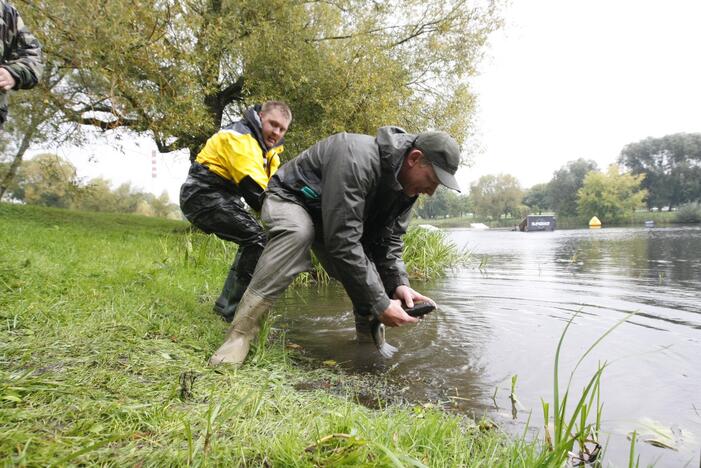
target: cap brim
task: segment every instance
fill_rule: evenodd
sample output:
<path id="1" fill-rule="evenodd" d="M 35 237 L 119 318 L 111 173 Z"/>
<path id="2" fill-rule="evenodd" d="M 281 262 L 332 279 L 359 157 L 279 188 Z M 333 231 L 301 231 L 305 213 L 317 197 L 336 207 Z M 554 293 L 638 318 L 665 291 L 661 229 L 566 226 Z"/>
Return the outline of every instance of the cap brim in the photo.
<path id="1" fill-rule="evenodd" d="M 441 184 L 449 188 L 458 192 L 461 192 L 459 185 L 453 174 L 451 174 L 447 171 L 441 168 L 434 164 L 433 168 Z"/>

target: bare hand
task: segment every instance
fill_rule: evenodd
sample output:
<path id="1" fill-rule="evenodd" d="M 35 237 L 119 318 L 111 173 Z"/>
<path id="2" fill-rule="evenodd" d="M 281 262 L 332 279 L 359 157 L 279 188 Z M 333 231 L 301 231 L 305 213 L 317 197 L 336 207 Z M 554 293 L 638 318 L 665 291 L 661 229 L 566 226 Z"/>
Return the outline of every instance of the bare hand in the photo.
<path id="1" fill-rule="evenodd" d="M 401 301 L 397 300 L 390 300 L 390 304 L 383 312 L 378 319 L 387 326 L 394 327 L 400 326 L 409 323 L 414 323 L 418 322 L 418 319 L 410 316 L 405 312 L 401 305 Z"/>
<path id="2" fill-rule="evenodd" d="M 16 82 L 15 80 L 6 68 L 0 66 L 0 90 L 7 91 L 11 90 L 15 86 Z"/>
<path id="3" fill-rule="evenodd" d="M 399 300 L 403 302 L 408 308 L 413 308 L 416 302 L 428 302 L 436 306 L 435 302 L 430 298 L 419 293 L 408 286 L 404 285 L 396 287 L 394 294 L 394 298 Z"/>

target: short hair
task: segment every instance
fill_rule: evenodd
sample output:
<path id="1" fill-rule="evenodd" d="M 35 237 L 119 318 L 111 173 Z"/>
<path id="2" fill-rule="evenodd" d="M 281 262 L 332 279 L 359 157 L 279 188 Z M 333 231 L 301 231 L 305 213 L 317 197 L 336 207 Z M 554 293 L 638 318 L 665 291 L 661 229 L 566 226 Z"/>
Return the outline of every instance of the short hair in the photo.
<path id="1" fill-rule="evenodd" d="M 288 119 L 288 123 L 292 123 L 292 113 L 288 105 L 282 101 L 278 101 L 270 100 L 272 101 L 267 101 L 262 105 L 260 113 L 266 113 L 274 109 L 278 110 Z"/>

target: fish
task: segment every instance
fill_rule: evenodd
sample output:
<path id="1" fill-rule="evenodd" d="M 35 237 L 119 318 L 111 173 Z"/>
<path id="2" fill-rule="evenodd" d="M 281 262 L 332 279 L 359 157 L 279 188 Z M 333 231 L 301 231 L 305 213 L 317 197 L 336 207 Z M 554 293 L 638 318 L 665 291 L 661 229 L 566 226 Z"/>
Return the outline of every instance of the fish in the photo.
<path id="1" fill-rule="evenodd" d="M 373 318 L 370 324 L 371 336 L 380 354 L 385 358 L 390 358 L 394 356 L 398 350 L 398 348 L 388 343 L 385 338 L 385 325 L 380 322 L 377 318 Z M 429 302 L 415 304 L 412 308 L 403 307 L 407 314 L 413 317 L 421 317 L 433 311 L 436 307 L 435 305 Z"/>

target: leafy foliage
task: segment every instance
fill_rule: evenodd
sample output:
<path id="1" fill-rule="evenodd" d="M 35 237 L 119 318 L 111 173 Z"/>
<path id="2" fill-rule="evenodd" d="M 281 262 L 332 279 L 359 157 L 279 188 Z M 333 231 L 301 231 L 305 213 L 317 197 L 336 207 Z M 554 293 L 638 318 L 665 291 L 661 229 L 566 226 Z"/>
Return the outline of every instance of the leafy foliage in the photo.
<path id="1" fill-rule="evenodd" d="M 416 214 L 422 218 L 427 219 L 433 219 L 439 217 L 456 217 L 463 216 L 471 211 L 471 204 L 468 196 L 457 193 L 441 186 L 436 191 L 432 196 L 420 196 L 415 208 Z"/>
<path id="2" fill-rule="evenodd" d="M 53 154 L 40 154 L 30 160 L 22 162 L 15 179 L 8 188 L 8 196 L 27 204 L 92 211 L 130 213 L 138 213 L 146 216 L 167 217 L 181 219 L 180 208 L 171 202 L 166 191 L 159 196 L 135 190 L 130 183 L 122 184 L 113 191 L 110 187 L 110 183 L 107 179 L 97 178 L 84 182 L 77 177 L 76 168 L 69 162 Z"/>
<path id="3" fill-rule="evenodd" d="M 470 191 L 470 196 L 474 209 L 475 213 L 481 216 L 489 216 L 497 220 L 501 215 L 506 215 L 517 216 L 521 214 L 521 203 L 523 196 L 523 192 L 518 181 L 514 176 L 507 174 L 481 176 L 476 183 L 472 184 Z"/>
<path id="4" fill-rule="evenodd" d="M 28 204 L 66 208 L 70 207 L 77 195 L 78 189 L 78 181 L 75 166 L 53 154 L 40 154 L 28 161 L 22 162 L 15 181 L 9 191 L 11 196 Z"/>
<path id="5" fill-rule="evenodd" d="M 674 218 L 675 222 L 688 224 L 695 223 L 701 223 L 701 203 L 695 202 L 697 203 L 688 203 L 681 206 L 677 211 Z"/>
<path id="6" fill-rule="evenodd" d="M 385 2 L 348 0 L 293 2 L 281 0 L 189 0 L 178 2 L 159 0 L 120 1 L 48 0 L 40 2 L 21 0 L 24 18 L 42 42 L 49 61 L 47 69 L 61 78 L 55 89 L 43 89 L 46 101 L 70 122 L 90 125 L 106 130 L 122 127 L 153 136 L 161 152 L 185 148 L 195 153 L 222 123 L 236 118 L 245 106 L 275 97 L 291 104 L 295 119 L 288 140 L 292 155 L 324 136 L 340 130 L 373 133 L 378 126 L 394 122 L 412 131 L 429 127 L 441 128 L 461 139 L 467 136 L 475 103 L 463 79 L 473 73 L 488 33 L 499 26 L 495 5 L 491 1 L 474 6 L 465 0 L 396 0 Z"/>
<path id="7" fill-rule="evenodd" d="M 606 173 L 591 172 L 586 176 L 582 188 L 577 192 L 579 214 L 584 217 L 597 216 L 604 224 L 621 222 L 630 219 L 635 209 L 642 207 L 647 191 L 641 188 L 641 183 L 645 175 L 620 174 L 617 165 L 611 165 Z"/>
<path id="8" fill-rule="evenodd" d="M 536 184 L 527 190 L 523 198 L 523 204 L 530 208 L 531 212 L 539 214 L 551 208 L 552 202 L 548 185 L 548 184 L 542 184 Z"/>
<path id="9" fill-rule="evenodd" d="M 648 190 L 649 195 L 647 201 L 648 208 L 676 207 L 684 203 L 701 200 L 701 134 L 678 133 L 658 138 L 650 138 L 626 145 L 619 156 L 619 162 L 627 168 L 634 174 L 644 174 L 643 187 Z"/>
<path id="10" fill-rule="evenodd" d="M 32 144 L 52 139 L 56 141 L 66 138 L 60 136 L 58 129 L 59 119 L 57 119 L 53 109 L 48 106 L 39 90 L 33 89 L 20 92 L 13 95 L 12 108 L 8 120 L 0 133 L 0 163 L 8 162 L 7 166 L 0 170 L 0 200 L 12 183 L 26 152 Z M 48 72 L 41 77 L 40 86 L 46 90 L 51 90 L 58 81 Z"/>
<path id="11" fill-rule="evenodd" d="M 548 184 L 548 189 L 551 202 L 551 208 L 560 216 L 572 216 L 577 214 L 578 201 L 577 196 L 577 192 L 581 188 L 588 173 L 599 170 L 595 161 L 580 159 L 569 162 L 559 170 L 555 171 L 551 180 Z"/>

